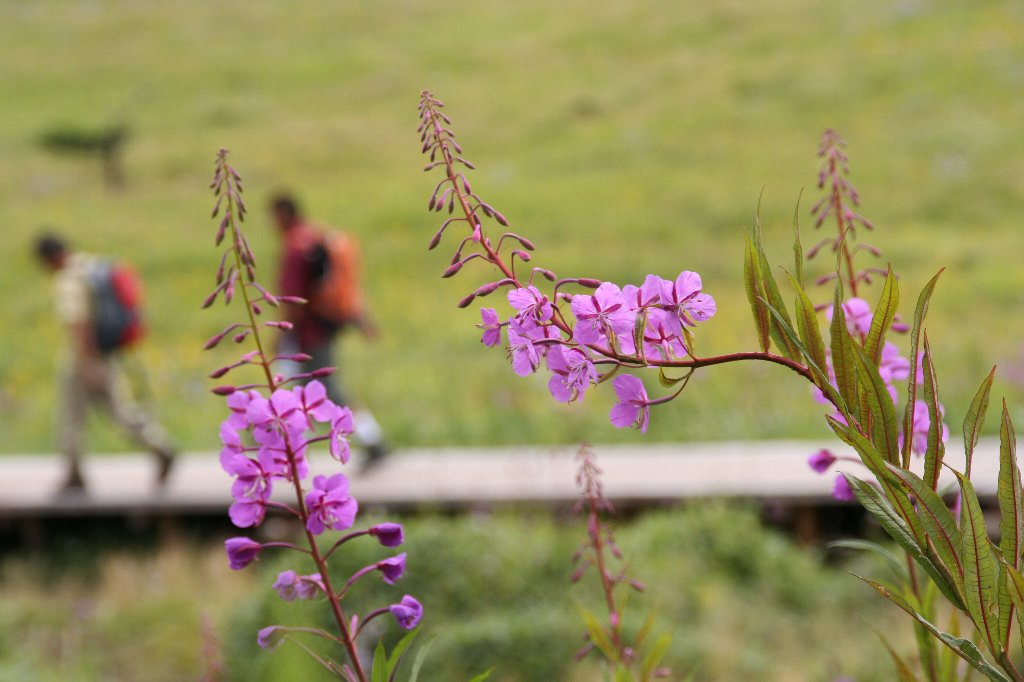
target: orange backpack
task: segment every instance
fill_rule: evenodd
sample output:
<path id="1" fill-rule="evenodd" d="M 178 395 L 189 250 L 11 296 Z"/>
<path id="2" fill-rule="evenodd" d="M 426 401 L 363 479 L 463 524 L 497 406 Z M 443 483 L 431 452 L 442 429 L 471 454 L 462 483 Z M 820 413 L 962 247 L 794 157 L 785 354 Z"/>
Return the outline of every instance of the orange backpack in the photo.
<path id="1" fill-rule="evenodd" d="M 340 232 L 329 232 L 313 248 L 309 258 L 313 283 L 308 309 L 320 319 L 339 326 L 355 321 L 363 313 L 363 299 L 360 284 L 359 262 L 357 248 L 353 239 Z"/>

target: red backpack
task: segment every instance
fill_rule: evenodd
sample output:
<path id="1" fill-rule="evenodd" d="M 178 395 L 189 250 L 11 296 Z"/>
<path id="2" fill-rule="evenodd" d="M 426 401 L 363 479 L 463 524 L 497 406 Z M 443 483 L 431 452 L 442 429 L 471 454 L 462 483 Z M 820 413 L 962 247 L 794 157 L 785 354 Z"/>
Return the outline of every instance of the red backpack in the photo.
<path id="1" fill-rule="evenodd" d="M 137 272 L 127 264 L 118 262 L 100 261 L 90 274 L 90 286 L 92 297 L 93 328 L 97 347 L 102 353 L 109 353 L 132 345 L 144 336 L 145 330 L 141 315 L 142 293 L 142 281 Z"/>

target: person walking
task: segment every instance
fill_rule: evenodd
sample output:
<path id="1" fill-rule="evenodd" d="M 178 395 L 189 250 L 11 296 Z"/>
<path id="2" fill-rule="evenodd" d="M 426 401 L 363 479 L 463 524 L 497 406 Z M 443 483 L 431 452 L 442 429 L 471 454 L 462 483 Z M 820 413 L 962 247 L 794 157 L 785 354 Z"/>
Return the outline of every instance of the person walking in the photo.
<path id="1" fill-rule="evenodd" d="M 137 276 L 128 267 L 98 256 L 72 251 L 61 237 L 46 233 L 36 239 L 35 252 L 42 265 L 53 274 L 56 313 L 65 328 L 68 338 L 68 349 L 59 373 L 60 403 L 58 434 L 61 450 L 69 468 L 61 491 L 84 491 L 85 483 L 81 467 L 87 414 L 91 407 L 102 407 L 134 441 L 153 453 L 157 461 L 155 482 L 159 488 L 164 486 L 172 468 L 176 452 L 165 432 L 133 399 L 121 365 L 121 356 L 126 349 L 141 337 L 143 330 L 138 312 L 141 293 Z"/>
<path id="2" fill-rule="evenodd" d="M 377 337 L 377 329 L 365 306 L 360 279 L 358 249 L 354 238 L 347 234 L 318 228 L 305 219 L 295 199 L 289 195 L 279 195 L 270 202 L 271 216 L 282 238 L 279 290 L 282 295 L 302 297 L 307 305 L 286 305 L 284 319 L 293 326 L 282 335 L 279 347 L 281 354 L 303 353 L 311 358 L 307 361 L 280 367 L 286 376 L 339 365 L 333 359 L 333 344 L 339 333 L 355 327 L 367 340 Z M 374 466 L 389 453 L 380 425 L 368 409 L 353 409 L 355 434 L 365 447 L 364 469 Z M 340 371 L 322 379 L 329 397 L 336 404 L 352 407 L 340 381 Z"/>

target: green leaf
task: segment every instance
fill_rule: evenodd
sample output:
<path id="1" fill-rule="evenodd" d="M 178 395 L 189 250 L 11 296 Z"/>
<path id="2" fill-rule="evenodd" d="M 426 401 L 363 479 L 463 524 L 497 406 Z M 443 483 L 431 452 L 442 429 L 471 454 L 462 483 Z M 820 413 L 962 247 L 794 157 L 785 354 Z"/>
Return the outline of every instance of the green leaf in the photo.
<path id="1" fill-rule="evenodd" d="M 372 682 L 387 682 L 387 657 L 383 642 L 384 641 L 379 639 L 374 651 L 371 674 L 371 678 Z"/>
<path id="2" fill-rule="evenodd" d="M 968 613 L 993 652 L 1000 651 L 998 614 L 994 611 L 997 594 L 995 557 L 990 546 L 979 501 L 971 482 L 954 470 L 961 487 L 961 524 L 963 539 L 961 554 L 964 565 L 964 588 Z"/>
<path id="3" fill-rule="evenodd" d="M 627 667 L 623 666 L 617 668 L 615 672 L 615 682 L 635 682 L 634 678 L 630 671 Z"/>
<path id="4" fill-rule="evenodd" d="M 491 668 L 486 671 L 472 678 L 469 682 L 485 682 L 490 676 L 494 669 L 495 668 Z"/>
<path id="5" fill-rule="evenodd" d="M 989 679 L 998 682 L 1011 682 L 1010 678 L 987 661 L 984 656 L 974 643 L 970 641 L 940 630 L 909 605 L 906 601 L 881 584 L 858 575 L 853 574 L 875 589 L 878 593 L 898 606 L 906 612 L 948 647 Z"/>
<path id="6" fill-rule="evenodd" d="M 990 393 L 994 378 L 996 368 L 995 365 L 982 383 L 973 399 L 963 425 L 963 431 L 966 462 L 964 475 L 970 479 L 974 449 L 979 441 L 988 407 Z"/>
<path id="7" fill-rule="evenodd" d="M 843 473 L 860 504 L 877 519 L 883 528 L 928 574 L 946 598 L 957 608 L 965 609 L 962 598 L 959 596 L 952 577 L 941 567 L 935 564 L 922 548 L 927 546 L 927 540 L 919 519 L 914 514 L 909 520 L 917 526 L 910 526 L 907 520 L 899 514 L 886 498 L 869 484 L 851 475 Z"/>
<path id="8" fill-rule="evenodd" d="M 398 670 L 410 646 L 419 634 L 420 628 L 418 627 L 411 630 L 406 634 L 402 638 L 394 647 L 388 659 L 386 667 L 386 671 L 388 682 L 394 682 Z"/>
<path id="9" fill-rule="evenodd" d="M 759 268 L 762 279 L 762 288 L 771 307 L 778 311 L 779 315 L 788 327 L 792 328 L 792 322 L 789 315 L 761 243 L 759 236 L 755 244 L 759 261 Z M 792 340 L 776 321 L 772 321 L 770 328 L 772 339 L 781 350 L 783 355 L 792 360 L 800 360 L 800 352 Z"/>
<path id="10" fill-rule="evenodd" d="M 1020 558 L 1024 545 L 1024 495 L 1022 491 L 1021 475 L 1017 464 L 1015 431 L 1004 399 L 1002 407 L 1002 415 L 1000 431 L 1000 465 L 998 481 L 998 497 L 1001 514 L 1000 525 L 1000 547 L 1004 559 L 1015 568 L 1020 569 Z"/>
<path id="11" fill-rule="evenodd" d="M 859 421 L 859 403 L 853 346 L 853 341 L 849 334 L 845 314 L 842 305 L 843 296 L 841 284 L 837 278 L 833 307 L 833 315 L 830 328 L 830 343 L 833 367 L 836 379 L 836 387 L 846 403 L 853 416 Z"/>
<path id="12" fill-rule="evenodd" d="M 869 422 L 869 432 L 876 447 L 890 464 L 899 464 L 899 438 L 895 409 L 887 387 L 880 375 L 876 365 L 872 363 L 866 351 L 859 346 L 853 345 L 855 366 L 862 397 L 866 402 L 869 410 L 861 415 L 861 423 Z"/>
<path id="13" fill-rule="evenodd" d="M 907 403 L 905 408 L 903 424 L 903 433 L 908 434 L 912 433 L 914 405 L 917 399 L 917 391 L 916 368 L 919 351 L 921 330 L 931 297 L 940 276 L 944 270 L 944 267 L 931 279 L 921 292 L 917 302 L 911 336 L 911 352 L 910 357 L 911 369 L 908 380 Z M 912 438 L 904 438 L 902 453 L 902 462 L 903 468 L 908 469 L 910 465 L 911 442 Z"/>
<path id="14" fill-rule="evenodd" d="M 751 238 L 748 234 L 745 242 L 744 265 L 744 285 L 747 297 L 753 314 L 760 347 L 762 351 L 767 352 L 770 347 L 770 316 L 763 300 L 766 297 L 762 287 L 759 261 Z"/>
<path id="15" fill-rule="evenodd" d="M 817 316 L 814 306 L 798 280 L 787 272 L 790 281 L 797 294 L 795 309 L 795 314 L 800 338 L 810 354 L 816 365 L 820 368 L 827 368 L 825 347 L 822 339 Z"/>
<path id="16" fill-rule="evenodd" d="M 641 679 L 645 681 L 650 679 L 651 675 L 658 666 L 666 654 L 671 643 L 671 636 L 667 633 L 660 636 L 651 649 L 643 658 L 642 667 Z"/>
<path id="17" fill-rule="evenodd" d="M 406 682 L 417 682 L 421 670 L 430 649 L 436 640 L 436 637 L 431 639 L 421 647 L 413 661 L 409 677 Z M 490 671 L 484 674 L 489 675 Z"/>
<path id="18" fill-rule="evenodd" d="M 874 312 L 870 329 L 864 344 L 865 349 L 876 367 L 880 364 L 885 335 L 889 329 L 895 316 L 899 302 L 899 288 L 898 283 L 890 264 L 887 274 L 882 293 Z"/>
<path id="19" fill-rule="evenodd" d="M 906 484 L 918 501 L 917 509 L 925 530 L 931 540 L 937 554 L 952 576 L 961 595 L 964 588 L 963 579 L 964 573 L 963 560 L 960 555 L 961 548 L 963 544 L 963 537 L 955 518 L 942 499 L 922 479 L 912 472 L 890 465 L 890 471 Z"/>
<path id="20" fill-rule="evenodd" d="M 801 240 L 800 227 L 800 204 L 802 197 L 803 189 L 801 189 L 794 212 L 793 222 L 794 238 L 794 244 L 793 248 L 796 279 L 802 290 L 804 279 L 803 273 L 804 257 Z"/>
<path id="21" fill-rule="evenodd" d="M 1000 433 L 1000 463 L 997 493 L 1000 510 L 1000 541 L 999 548 L 1002 559 L 1015 569 L 1019 569 L 1022 547 L 1024 547 L 1024 493 L 1022 493 L 1021 475 L 1017 464 L 1015 431 L 1004 399 L 1003 403 Z M 1006 643 L 1014 606 L 1004 589 L 999 589 L 1000 642 Z"/>
<path id="22" fill-rule="evenodd" d="M 866 551 L 873 553 L 882 559 L 897 579 L 905 583 L 909 583 L 909 575 L 904 562 L 888 549 L 876 543 L 864 540 L 854 539 L 844 539 L 827 543 L 826 547 Z"/>
<path id="23" fill-rule="evenodd" d="M 925 455 L 925 469 L 924 480 L 935 490 L 938 486 L 938 479 L 944 457 L 945 449 L 942 439 L 942 409 L 938 399 L 938 391 L 937 380 L 927 335 L 925 332 L 924 337 L 924 353 L 922 363 L 924 378 L 924 395 L 930 421 L 927 436 L 927 447 Z"/>
<path id="24" fill-rule="evenodd" d="M 618 653 L 599 620 L 580 605 L 579 610 L 587 631 L 590 640 L 594 645 L 604 656 L 609 662 L 618 662 L 619 658 Z"/>

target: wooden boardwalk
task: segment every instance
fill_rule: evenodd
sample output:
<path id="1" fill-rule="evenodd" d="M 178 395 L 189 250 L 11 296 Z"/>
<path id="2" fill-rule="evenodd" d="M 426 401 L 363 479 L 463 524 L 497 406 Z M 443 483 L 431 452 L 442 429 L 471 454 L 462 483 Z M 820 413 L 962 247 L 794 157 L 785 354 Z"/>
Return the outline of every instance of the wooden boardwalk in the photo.
<path id="1" fill-rule="evenodd" d="M 607 496 L 621 505 L 659 504 L 702 497 L 740 497 L 799 507 L 833 505 L 830 493 L 835 473 L 817 475 L 806 466 L 806 456 L 822 447 L 836 444 L 794 441 L 595 446 Z M 576 499 L 574 447 L 524 447 L 516 448 L 473 448 L 403 449 L 365 474 L 358 473 L 358 459 L 343 469 L 324 452 L 311 457 L 314 473 L 346 472 L 351 477 L 351 490 L 362 506 L 468 508 L 508 503 L 567 504 Z M 166 489 L 155 491 L 153 460 L 142 455 L 90 456 L 83 470 L 89 486 L 87 494 L 59 495 L 57 489 L 63 474 L 63 460 L 53 455 L 0 455 L 0 518 L 154 514 L 159 515 L 222 514 L 230 502 L 230 477 L 220 469 L 216 453 L 189 453 L 179 458 Z M 994 497 L 998 462 L 998 441 L 983 440 L 975 456 L 973 477 L 980 496 Z M 947 460 L 961 469 L 964 455 L 951 442 Z M 843 461 L 837 469 L 863 474 L 862 466 Z M 289 492 L 279 485 L 279 494 Z"/>

